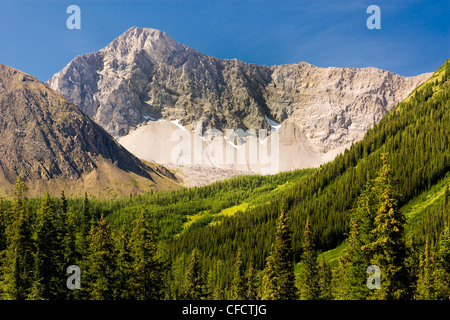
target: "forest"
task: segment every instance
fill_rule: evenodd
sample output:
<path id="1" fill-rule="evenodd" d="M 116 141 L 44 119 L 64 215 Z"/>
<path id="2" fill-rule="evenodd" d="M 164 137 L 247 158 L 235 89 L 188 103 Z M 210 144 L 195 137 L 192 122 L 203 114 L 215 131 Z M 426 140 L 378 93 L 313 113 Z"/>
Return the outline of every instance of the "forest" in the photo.
<path id="1" fill-rule="evenodd" d="M 315 169 L 299 170 L 268 176 L 243 176 L 202 187 L 158 193 L 150 193 L 113 200 L 97 199 L 86 194 L 84 198 L 66 198 L 62 190 L 60 198 L 53 198 L 46 194 L 39 198 L 26 198 L 27 184 L 18 176 L 14 199 L 0 199 L 0 299 L 91 299 L 95 300 L 128 299 L 218 299 L 319 300 L 344 299 L 361 300 L 450 299 L 450 249 L 449 245 L 450 179 L 450 100 L 450 61 L 446 61 L 431 77 L 369 131 L 361 141 L 354 144 L 334 160 Z M 78 265 L 81 271 L 81 289 L 69 290 L 66 285 L 69 265 Z M 368 289 L 368 266 L 377 266 L 381 272 L 381 288 Z M 324 257 L 324 253 L 339 246 L 343 247 L 336 265 L 332 266 Z"/>

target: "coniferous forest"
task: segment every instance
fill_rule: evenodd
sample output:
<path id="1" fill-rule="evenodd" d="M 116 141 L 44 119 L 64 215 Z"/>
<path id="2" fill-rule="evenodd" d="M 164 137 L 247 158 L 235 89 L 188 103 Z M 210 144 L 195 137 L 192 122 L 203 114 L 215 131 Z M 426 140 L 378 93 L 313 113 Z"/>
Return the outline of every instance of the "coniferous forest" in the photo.
<path id="1" fill-rule="evenodd" d="M 52 197 L 47 193 L 38 198 L 27 198 L 27 183 L 18 176 L 13 199 L 0 199 L 0 299 L 99 300 L 202 300 L 260 300 L 348 300 L 450 300 L 450 99 L 450 59 L 431 77 L 366 133 L 365 137 L 332 161 L 315 169 L 299 170 L 268 176 L 243 176 L 201 187 L 156 193 L 152 192 L 118 199 L 99 199 L 86 194 L 84 198 L 66 198 L 63 189 L 59 197 Z M 68 266 L 78 266 L 81 275 L 78 287 L 68 289 Z"/>

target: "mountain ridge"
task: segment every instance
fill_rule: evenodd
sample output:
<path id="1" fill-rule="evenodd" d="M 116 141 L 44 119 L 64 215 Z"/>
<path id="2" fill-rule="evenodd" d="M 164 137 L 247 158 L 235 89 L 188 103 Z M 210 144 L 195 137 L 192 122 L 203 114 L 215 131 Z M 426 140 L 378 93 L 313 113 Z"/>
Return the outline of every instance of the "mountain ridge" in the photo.
<path id="1" fill-rule="evenodd" d="M 27 181 L 32 181 L 36 192 L 41 189 L 50 187 L 52 181 L 57 180 L 61 181 L 57 185 L 67 185 L 68 190 L 72 189 L 70 184 L 82 184 L 83 180 L 94 179 L 90 186 L 90 191 L 95 192 L 95 180 L 101 185 L 101 176 L 109 175 L 113 171 L 126 180 L 125 176 L 132 175 L 146 185 L 156 185 L 156 180 L 160 181 L 162 173 L 144 164 L 115 141 L 98 125 L 80 111 L 76 106 L 32 76 L 10 67 L 0 64 L 0 112 L 2 116 L 0 120 L 0 185 L 11 192 L 11 188 L 19 174 Z M 103 186 L 115 189 L 107 183 Z M 139 188 L 129 188 L 136 192 Z M 92 172 L 101 174 L 92 176 Z M 112 176 L 107 179 L 115 180 Z"/>
<path id="2" fill-rule="evenodd" d="M 47 81 L 47 85 L 78 105 L 80 109 L 117 139 L 126 136 L 142 126 L 154 125 L 149 119 L 162 119 L 176 122 L 192 131 L 195 121 L 201 121 L 205 130 L 213 128 L 223 131 L 227 129 L 272 129 L 267 119 L 281 123 L 290 122 L 287 137 L 297 137 L 286 152 L 301 160 L 298 164 L 287 158 L 281 170 L 320 165 L 361 139 L 364 133 L 407 96 L 416 87 L 428 78 L 432 73 L 409 77 L 404 77 L 376 68 L 320 68 L 305 62 L 281 65 L 265 66 L 243 62 L 237 59 L 221 59 L 209 56 L 177 42 L 161 30 L 132 27 L 99 51 L 76 57 L 62 70 Z M 147 149 L 152 150 L 157 146 L 152 142 L 161 138 L 153 134 L 148 140 Z M 152 155 L 145 160 L 156 161 L 157 155 Z M 306 159 L 312 154 L 313 162 Z"/>

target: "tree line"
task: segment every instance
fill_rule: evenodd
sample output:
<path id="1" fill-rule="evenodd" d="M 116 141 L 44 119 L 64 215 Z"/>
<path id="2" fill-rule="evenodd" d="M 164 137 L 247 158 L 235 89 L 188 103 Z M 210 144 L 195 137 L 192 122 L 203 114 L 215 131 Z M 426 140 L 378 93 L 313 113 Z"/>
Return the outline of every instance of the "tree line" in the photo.
<path id="1" fill-rule="evenodd" d="M 126 227 L 112 228 L 103 215 L 96 219 L 89 207 L 89 198 L 85 196 L 80 221 L 76 224 L 63 191 L 60 199 L 53 199 L 46 193 L 36 211 L 30 210 L 25 196 L 26 186 L 19 176 L 16 184 L 14 200 L 8 209 L 0 202 L 1 277 L 0 294 L 2 299 L 92 299 L 96 300 L 131 299 L 183 299 L 286 300 L 305 299 L 310 300 L 351 299 L 450 299 L 450 239 L 449 226 L 445 225 L 433 251 L 428 240 L 424 249 L 419 251 L 409 243 L 405 231 L 406 219 L 400 210 L 398 188 L 386 155 L 382 154 L 382 166 L 377 177 L 367 183 L 351 212 L 348 246 L 339 260 L 339 266 L 333 271 L 324 259 L 318 260 L 318 249 L 311 222 L 308 218 L 303 231 L 302 253 L 298 275 L 294 271 L 293 240 L 289 217 L 282 208 L 276 220 L 275 236 L 263 269 L 258 271 L 251 262 L 244 267 L 241 248 L 236 249 L 232 263 L 216 260 L 209 264 L 204 263 L 210 258 L 196 248 L 171 260 L 158 239 L 152 216 L 144 206 L 129 232 Z M 66 268 L 75 264 L 81 268 L 81 289 L 68 290 Z M 374 265 L 379 268 L 380 288 L 369 288 L 367 268 Z M 450 192 L 447 185 L 441 209 L 447 220 L 450 207 Z"/>

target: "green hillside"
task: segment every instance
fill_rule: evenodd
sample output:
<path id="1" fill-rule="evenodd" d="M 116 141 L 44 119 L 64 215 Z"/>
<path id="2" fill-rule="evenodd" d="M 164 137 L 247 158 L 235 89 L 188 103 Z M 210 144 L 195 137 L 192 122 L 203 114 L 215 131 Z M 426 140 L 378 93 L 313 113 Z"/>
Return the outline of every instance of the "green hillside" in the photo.
<path id="1" fill-rule="evenodd" d="M 311 219 L 318 248 L 324 251 L 329 250 L 339 245 L 346 238 L 348 212 L 368 179 L 373 179 L 381 166 L 380 153 L 389 153 L 388 157 L 401 194 L 401 205 L 405 205 L 431 188 L 447 175 L 450 167 L 450 119 L 449 84 L 450 64 L 448 60 L 429 80 L 412 93 L 408 99 L 401 103 L 368 132 L 363 140 L 354 145 L 333 161 L 324 165 L 319 169 L 270 202 L 251 208 L 244 214 L 227 219 L 219 226 L 197 230 L 183 235 L 170 243 L 171 252 L 188 252 L 197 246 L 206 256 L 215 256 L 225 260 L 231 259 L 227 252 L 232 254 L 238 246 L 247 254 L 243 254 L 245 263 L 251 260 L 261 269 L 264 265 L 274 234 L 275 221 L 281 208 L 287 210 L 290 217 L 293 231 L 294 255 L 297 261 L 301 253 L 302 232 L 307 216 Z"/>

